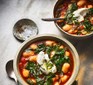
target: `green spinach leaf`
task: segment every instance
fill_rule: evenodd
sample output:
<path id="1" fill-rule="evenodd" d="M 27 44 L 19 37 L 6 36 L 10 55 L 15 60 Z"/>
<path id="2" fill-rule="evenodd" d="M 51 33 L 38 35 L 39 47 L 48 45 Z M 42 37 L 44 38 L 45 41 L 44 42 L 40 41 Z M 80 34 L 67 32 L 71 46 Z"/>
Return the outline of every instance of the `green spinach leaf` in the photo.
<path id="1" fill-rule="evenodd" d="M 36 77 L 36 79 L 37 83 L 35 84 L 40 85 L 44 85 L 45 79 L 45 78 Z"/>
<path id="2" fill-rule="evenodd" d="M 46 46 L 46 52 L 49 56 L 50 54 L 50 53 L 52 50 L 52 46 Z"/>
<path id="3" fill-rule="evenodd" d="M 56 74 L 50 73 L 49 74 L 44 76 L 44 78 L 42 78 L 42 79 L 37 77 L 37 85 L 52 85 L 52 78 L 56 76 L 54 75 Z"/>
<path id="4" fill-rule="evenodd" d="M 61 68 L 64 63 L 67 62 L 69 63 L 70 61 L 69 57 L 66 57 L 65 54 L 65 50 L 67 49 L 58 49 L 55 54 L 51 59 L 52 62 L 56 65 L 58 73 L 59 72 L 61 72 Z"/>
<path id="5" fill-rule="evenodd" d="M 51 73 L 47 75 L 45 81 L 44 85 L 52 85 L 52 78 L 55 77 L 55 74 Z"/>
<path id="6" fill-rule="evenodd" d="M 70 24 L 78 22 L 75 20 L 77 19 L 73 17 L 73 12 L 78 9 L 78 5 L 77 7 L 76 3 L 72 3 L 68 8 L 65 18 L 66 19 L 66 23 Z"/>
<path id="7" fill-rule="evenodd" d="M 41 70 L 40 71 L 40 66 L 37 64 L 33 62 L 30 62 L 30 60 L 27 64 L 26 69 L 28 69 L 33 76 L 36 77 L 39 75 L 42 75 L 43 74 Z"/>
<path id="8" fill-rule="evenodd" d="M 91 9 L 87 9 L 89 10 L 89 14 L 92 15 L 93 15 L 93 8 L 89 8 Z"/>
<path id="9" fill-rule="evenodd" d="M 44 51 L 46 47 L 45 46 L 45 45 L 41 43 L 40 45 L 39 43 L 37 50 L 36 48 L 35 53 L 39 53 L 40 51 Z"/>
<path id="10" fill-rule="evenodd" d="M 88 20 L 84 20 L 83 24 L 84 24 L 85 27 L 84 27 L 87 32 L 90 32 L 91 30 L 91 26 L 92 26 L 90 21 Z"/>
<path id="11" fill-rule="evenodd" d="M 34 85 L 36 84 L 32 81 L 30 80 L 32 79 L 28 79 L 26 80 L 29 85 Z"/>

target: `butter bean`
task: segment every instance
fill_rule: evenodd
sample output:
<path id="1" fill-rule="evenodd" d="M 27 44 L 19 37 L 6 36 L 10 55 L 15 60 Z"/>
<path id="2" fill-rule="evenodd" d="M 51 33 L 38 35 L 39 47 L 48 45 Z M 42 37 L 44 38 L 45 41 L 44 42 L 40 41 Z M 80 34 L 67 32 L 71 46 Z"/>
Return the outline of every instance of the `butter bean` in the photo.
<path id="1" fill-rule="evenodd" d="M 79 7 L 83 6 L 86 2 L 86 0 L 81 0 L 77 2 L 77 4 Z"/>
<path id="2" fill-rule="evenodd" d="M 28 77 L 29 75 L 29 70 L 25 69 L 24 68 L 22 72 L 23 76 L 24 77 Z"/>
<path id="3" fill-rule="evenodd" d="M 72 30 L 71 28 L 68 32 L 68 33 L 73 34 L 74 32 L 73 28 Z"/>
<path id="4" fill-rule="evenodd" d="M 64 47 L 62 44 L 59 48 L 59 49 L 63 49 Z"/>
<path id="5" fill-rule="evenodd" d="M 88 5 L 88 8 L 93 8 L 93 6 L 92 5 Z"/>
<path id="6" fill-rule="evenodd" d="M 44 43 L 47 45 L 52 46 L 54 42 L 55 41 L 48 40 Z"/>
<path id="7" fill-rule="evenodd" d="M 61 77 L 61 80 L 63 83 L 67 81 L 68 77 L 69 76 L 65 75 Z"/>
<path id="8" fill-rule="evenodd" d="M 62 67 L 62 71 L 63 73 L 67 73 L 69 71 L 70 65 L 69 63 L 64 63 Z"/>
<path id="9" fill-rule="evenodd" d="M 60 85 L 59 82 L 56 81 L 54 84 L 55 85 Z"/>
<path id="10" fill-rule="evenodd" d="M 66 51 L 65 54 L 65 56 L 70 56 L 70 52 L 68 51 Z"/>
<path id="11" fill-rule="evenodd" d="M 37 45 L 36 44 L 32 44 L 31 46 L 30 44 L 30 48 L 34 50 L 37 49 Z"/>
<path id="12" fill-rule="evenodd" d="M 55 51 L 52 51 L 50 57 L 53 57 L 55 55 Z"/>
<path id="13" fill-rule="evenodd" d="M 31 51 L 27 52 L 23 52 L 23 57 L 28 57 L 34 55 L 34 51 Z"/>
<path id="14" fill-rule="evenodd" d="M 69 31 L 72 27 L 72 25 L 69 25 L 67 24 L 63 26 L 63 30 L 65 31 Z"/>
<path id="15" fill-rule="evenodd" d="M 29 61 L 33 61 L 36 62 L 37 60 L 37 56 L 35 54 L 34 56 L 30 56 Z"/>

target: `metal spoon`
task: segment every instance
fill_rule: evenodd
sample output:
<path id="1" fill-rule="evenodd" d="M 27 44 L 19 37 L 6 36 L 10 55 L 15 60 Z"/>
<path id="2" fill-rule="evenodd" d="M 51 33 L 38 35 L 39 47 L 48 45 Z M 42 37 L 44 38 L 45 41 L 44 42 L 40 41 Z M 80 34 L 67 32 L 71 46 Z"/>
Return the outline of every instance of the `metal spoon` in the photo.
<path id="1" fill-rule="evenodd" d="M 15 76 L 13 68 L 13 60 L 11 60 L 7 62 L 6 65 L 6 71 L 9 78 L 15 81 L 16 85 L 21 85 L 17 80 L 16 76 Z M 75 80 L 72 85 L 78 85 L 77 81 Z"/>
<path id="2" fill-rule="evenodd" d="M 11 60 L 7 62 L 6 65 L 6 71 L 9 78 L 15 81 L 16 85 L 20 85 L 19 84 L 16 77 L 14 73 L 13 66 L 13 60 Z"/>
<path id="3" fill-rule="evenodd" d="M 55 21 L 60 20 L 64 20 L 64 18 L 43 18 L 40 20 L 47 21 Z"/>

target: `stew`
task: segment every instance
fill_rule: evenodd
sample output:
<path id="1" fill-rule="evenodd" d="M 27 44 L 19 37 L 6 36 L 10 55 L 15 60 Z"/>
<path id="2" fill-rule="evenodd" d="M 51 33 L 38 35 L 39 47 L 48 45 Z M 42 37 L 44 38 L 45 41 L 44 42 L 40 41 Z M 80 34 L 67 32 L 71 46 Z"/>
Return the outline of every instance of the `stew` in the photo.
<path id="1" fill-rule="evenodd" d="M 50 40 L 43 40 L 45 41 L 40 41 L 33 43 L 28 47 L 24 50 L 21 56 L 19 63 L 19 70 L 22 77 L 29 85 L 63 85 L 68 81 L 71 76 L 73 72 L 74 64 L 72 54 L 68 48 L 61 43 L 56 41 Z"/>
<path id="2" fill-rule="evenodd" d="M 60 17 L 65 19 L 63 20 L 58 20 L 57 23 L 63 31 L 64 31 L 70 34 L 77 35 L 81 36 L 86 35 L 92 32 L 93 30 L 93 3 L 88 0 L 64 0 L 61 2 L 63 3 L 59 5 L 56 11 L 56 13 L 55 17 Z"/>

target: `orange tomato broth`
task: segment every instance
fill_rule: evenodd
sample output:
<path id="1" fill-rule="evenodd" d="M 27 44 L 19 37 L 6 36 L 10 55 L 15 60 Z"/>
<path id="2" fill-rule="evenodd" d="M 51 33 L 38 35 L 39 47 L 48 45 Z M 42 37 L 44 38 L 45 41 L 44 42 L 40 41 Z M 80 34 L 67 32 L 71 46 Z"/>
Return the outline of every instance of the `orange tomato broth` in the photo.
<path id="1" fill-rule="evenodd" d="M 66 75 L 68 76 L 68 79 L 64 83 L 60 81 L 60 76 L 59 79 L 53 81 L 52 85 L 55 85 L 56 82 L 59 82 L 59 85 L 64 85 L 70 78 L 73 72 L 73 69 L 74 69 L 74 61 L 73 61 L 73 58 L 74 56 L 72 56 L 72 54 L 69 49 L 67 48 L 67 51 L 69 51 L 70 53 L 69 59 L 70 59 L 70 68 L 68 72 L 63 74 L 63 76 Z M 20 73 L 25 82 L 26 82 L 27 79 L 29 78 L 34 78 L 35 79 L 33 76 L 33 74 L 30 74 L 30 76 L 26 78 L 23 76 L 23 73 L 22 73 L 23 69 L 25 68 L 29 60 L 29 58 L 31 56 L 25 57 L 23 56 L 23 54 L 21 56 L 19 61 L 18 68 L 19 68 Z M 47 40 L 44 40 L 44 41 L 37 41 L 38 42 L 32 43 L 33 44 L 39 45 L 39 44 L 44 43 L 44 45 Z M 57 72 L 55 73 L 55 75 L 61 76 L 61 74 Z M 59 44 L 59 42 L 56 42 L 57 44 Z M 30 46 L 25 49 L 28 49 Z M 42 77 L 45 75 L 42 75 Z M 65 45 L 64 47 L 66 47 Z M 63 44 L 60 44 L 63 45 Z M 24 50 L 25 53 L 25 50 Z M 55 41 L 54 41 L 55 42 Z M 35 54 L 36 55 L 36 54 Z M 37 63 L 37 62 L 36 62 Z M 35 84 L 36 85 L 36 84 Z"/>
<path id="2" fill-rule="evenodd" d="M 91 8 L 93 8 L 93 4 L 93 3 L 88 0 L 66 0 L 62 0 L 62 3 L 59 4 L 55 13 L 55 17 L 59 17 L 64 18 L 67 12 L 67 10 L 70 4 L 75 3 L 76 3 L 77 5 L 78 1 L 86 1 L 86 3 L 84 5 L 80 6 L 76 5 L 78 6 L 78 9 L 83 8 L 90 8 L 89 7 L 89 5 L 92 5 L 92 7 L 90 7 Z M 91 32 L 88 33 L 88 32 L 85 34 L 82 33 L 78 34 L 78 31 L 80 31 L 84 30 L 84 26 L 83 25 L 79 25 L 81 26 L 78 26 L 79 30 L 76 28 L 77 29 L 71 32 L 72 31 L 67 31 L 63 30 L 66 32 L 70 34 L 77 35 L 82 35 L 80 36 L 88 34 Z M 61 28 L 62 29 L 64 28 L 62 27 L 66 24 L 67 24 L 65 19 L 65 21 L 63 20 L 58 20 L 57 23 Z M 91 23 L 93 26 L 93 19 L 91 22 L 89 17 L 88 19 Z M 77 26 L 75 24 L 71 24 L 73 28 L 74 27 Z M 93 18 L 93 15 L 91 15 L 91 18 Z M 64 25 L 61 24 L 64 23 Z M 83 20 L 82 22 L 84 22 Z M 84 16 L 84 18 L 85 18 L 85 17 Z M 81 22 L 80 21 L 80 23 L 81 23 Z"/>

